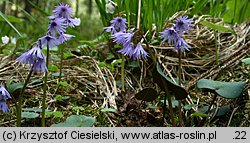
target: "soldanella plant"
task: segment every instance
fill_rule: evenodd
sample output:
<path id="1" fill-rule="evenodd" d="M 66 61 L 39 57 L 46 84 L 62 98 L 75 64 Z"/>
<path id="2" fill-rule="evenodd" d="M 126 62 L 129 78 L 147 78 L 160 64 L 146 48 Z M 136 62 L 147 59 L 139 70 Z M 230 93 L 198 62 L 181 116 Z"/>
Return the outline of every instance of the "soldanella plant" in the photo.
<path id="1" fill-rule="evenodd" d="M 121 17 L 117 17 L 110 21 L 111 25 L 111 26 L 105 28 L 107 32 L 111 32 L 112 35 L 111 36 L 114 42 L 118 44 L 123 46 L 123 48 L 118 51 L 120 53 L 124 55 L 129 57 L 134 60 L 139 59 L 144 59 L 148 57 L 149 56 L 147 52 L 144 49 L 141 42 L 142 38 L 142 36 L 140 35 L 138 30 L 134 31 L 133 29 L 127 29 L 127 24 L 126 19 L 125 19 Z"/>
<path id="2" fill-rule="evenodd" d="M 53 11 L 53 15 L 48 17 L 50 21 L 46 35 L 38 39 L 38 40 L 35 44 L 30 47 L 32 48 L 28 50 L 19 57 L 16 59 L 19 63 L 27 65 L 29 65 L 30 69 L 30 71 L 24 85 L 19 97 L 18 101 L 17 118 L 17 126 L 21 126 L 21 108 L 24 91 L 28 83 L 33 72 L 41 73 L 45 73 L 44 82 L 44 86 L 43 88 L 44 92 L 42 102 L 42 126 L 45 126 L 45 110 L 46 106 L 45 102 L 46 98 L 47 84 L 48 69 L 47 68 L 49 64 L 49 51 L 56 46 L 58 46 L 74 37 L 74 35 L 66 34 L 66 30 L 68 27 L 73 28 L 80 25 L 80 19 L 78 18 L 73 18 L 72 15 L 72 8 L 67 4 L 65 4 L 61 3 L 60 5 L 55 7 Z M 47 53 L 46 56 L 43 54 L 42 49 L 46 48 Z"/>
<path id="3" fill-rule="evenodd" d="M 178 83 L 181 87 L 182 82 L 181 80 L 182 74 L 181 76 L 182 70 L 182 52 L 186 51 L 185 50 L 189 51 L 191 48 L 191 46 L 187 44 L 183 38 L 183 34 L 184 32 L 188 32 L 194 25 L 190 23 L 192 23 L 192 19 L 188 19 L 188 17 L 186 16 L 182 17 L 182 15 L 180 18 L 176 20 L 174 26 L 171 27 L 167 29 L 162 32 L 160 32 L 160 38 L 164 39 L 163 40 L 162 42 L 168 42 L 168 44 L 174 44 L 174 51 L 177 52 L 179 61 L 178 68 Z M 182 126 L 182 110 L 181 106 L 182 104 L 180 99 L 178 103 L 179 111 L 179 126 Z M 168 100 L 171 101 L 171 100 L 172 99 Z M 173 120 L 172 122 L 174 122 Z M 170 96 L 169 97 L 170 99 Z"/>
<path id="4" fill-rule="evenodd" d="M 110 26 L 104 28 L 106 31 L 111 33 L 111 37 L 115 43 L 122 46 L 123 48 L 118 51 L 119 53 L 123 54 L 122 57 L 121 79 L 122 81 L 122 91 L 125 91 L 125 82 L 124 84 L 125 73 L 124 68 L 125 64 L 125 60 L 124 56 L 126 56 L 134 60 L 146 59 L 149 55 L 144 49 L 141 42 L 143 38 L 143 37 L 139 29 L 128 29 L 128 23 L 126 19 L 121 17 L 115 17 L 114 19 L 110 21 Z"/>
<path id="5" fill-rule="evenodd" d="M 188 52 L 191 47 L 187 44 L 183 38 L 183 32 L 186 32 L 192 28 L 193 24 L 191 24 L 192 20 L 193 19 L 188 19 L 188 17 L 187 16 L 183 17 L 182 16 L 177 20 L 176 21 L 175 25 L 167 29 L 162 32 L 160 32 L 160 38 L 164 38 L 163 39 L 162 43 L 163 42 L 167 41 L 169 45 L 170 44 L 174 44 L 174 51 L 178 52 L 182 52 L 186 50 L 187 50 Z"/>

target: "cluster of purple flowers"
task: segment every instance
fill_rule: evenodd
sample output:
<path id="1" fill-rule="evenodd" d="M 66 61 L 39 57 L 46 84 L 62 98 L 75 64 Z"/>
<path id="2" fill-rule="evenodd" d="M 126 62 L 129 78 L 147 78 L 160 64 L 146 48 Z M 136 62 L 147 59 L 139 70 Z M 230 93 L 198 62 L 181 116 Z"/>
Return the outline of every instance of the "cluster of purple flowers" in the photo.
<path id="1" fill-rule="evenodd" d="M 167 41 L 170 44 L 174 44 L 175 46 L 174 50 L 177 51 L 181 51 L 188 50 L 192 47 L 186 43 L 182 37 L 184 31 L 185 32 L 186 32 L 191 29 L 194 25 L 192 23 L 191 25 L 192 19 L 188 19 L 188 17 L 186 16 L 182 17 L 182 15 L 176 22 L 174 26 L 165 30 L 162 32 L 160 32 L 160 38 L 164 38 L 163 39 L 162 43 L 163 42 Z"/>
<path id="2" fill-rule="evenodd" d="M 117 52 L 121 53 L 124 54 L 124 55 L 129 57 L 134 60 L 139 59 L 147 58 L 148 54 L 143 48 L 141 42 L 134 42 L 137 41 L 141 41 L 133 38 L 135 38 L 135 33 L 130 31 L 128 32 L 126 31 L 127 25 L 126 19 L 125 19 L 121 17 L 117 17 L 110 21 L 111 25 L 112 26 L 105 27 L 106 32 L 111 32 L 112 36 L 111 36 L 117 44 L 119 44 L 123 46 L 124 47 Z"/>
<path id="3" fill-rule="evenodd" d="M 68 40 L 74 37 L 73 35 L 66 34 L 66 28 L 69 27 L 74 28 L 72 27 L 79 26 L 80 24 L 80 19 L 78 18 L 72 18 L 72 9 L 67 3 L 66 5 L 62 3 L 60 5 L 55 7 L 53 11 L 53 15 L 49 16 L 50 22 L 48 27 L 48 31 L 46 35 L 38 39 L 38 42 L 34 45 L 32 49 L 29 50 L 24 53 L 19 57 L 15 60 L 23 64 L 27 64 L 32 65 L 32 67 L 33 71 L 38 72 L 45 72 L 47 71 L 46 62 L 46 58 L 42 52 L 42 48 L 47 47 L 51 49 L 52 48 L 59 45 Z"/>
<path id="4" fill-rule="evenodd" d="M 11 97 L 9 93 L 4 87 L 5 86 L 0 85 L 0 110 L 2 110 L 2 112 L 9 112 L 9 109 L 6 103 L 7 98 L 8 99 L 11 99 Z"/>
<path id="5" fill-rule="evenodd" d="M 108 32 L 112 32 L 110 33 L 114 34 L 118 32 L 124 32 L 126 30 L 127 26 L 126 23 L 127 25 L 126 19 L 125 19 L 121 17 L 118 17 L 114 18 L 114 19 L 110 21 L 111 25 L 107 27 L 105 27 L 105 30 Z"/>

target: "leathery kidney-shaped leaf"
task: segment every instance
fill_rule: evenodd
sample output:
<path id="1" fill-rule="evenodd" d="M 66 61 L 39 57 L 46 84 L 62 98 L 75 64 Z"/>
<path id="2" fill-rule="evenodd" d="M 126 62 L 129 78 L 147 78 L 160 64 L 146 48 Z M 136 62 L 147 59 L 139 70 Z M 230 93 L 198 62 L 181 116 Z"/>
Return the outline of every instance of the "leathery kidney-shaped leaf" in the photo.
<path id="1" fill-rule="evenodd" d="M 226 105 L 221 107 L 220 107 L 217 112 L 216 115 L 217 117 L 222 116 L 228 113 L 231 109 L 230 105 Z"/>
<path id="2" fill-rule="evenodd" d="M 151 101 L 155 100 L 158 96 L 157 91 L 155 89 L 151 88 L 146 88 L 136 94 L 135 97 L 135 98 L 139 100 L 148 101 L 148 102 Z"/>
<path id="3" fill-rule="evenodd" d="M 39 117 L 39 114 L 34 112 L 22 112 L 21 115 L 22 113 L 22 118 L 34 119 L 35 118 Z"/>
<path id="4" fill-rule="evenodd" d="M 227 98 L 231 99 L 240 97 L 242 95 L 244 88 L 245 82 L 224 82 L 216 81 L 205 79 L 200 79 L 197 83 L 197 87 L 201 89 L 204 89 L 214 93 L 225 98 Z"/>
<path id="5" fill-rule="evenodd" d="M 246 58 L 246 59 L 241 60 L 244 64 L 249 65 L 250 65 L 250 58 Z"/>
<path id="6" fill-rule="evenodd" d="M 10 82 L 6 84 L 7 86 L 7 88 L 10 93 L 14 93 L 16 90 L 24 88 L 23 87 L 24 83 L 23 82 L 17 83 L 10 83 Z"/>
<path id="7" fill-rule="evenodd" d="M 179 100 L 187 98 L 188 93 L 187 92 L 185 89 L 175 83 L 169 78 L 164 74 L 161 68 L 159 63 L 157 63 L 156 68 L 153 69 L 153 79 L 161 89 L 161 90 L 165 91 L 167 88 L 168 90 L 173 92 L 177 100 Z M 165 87 L 166 86 L 168 87 Z"/>
<path id="8" fill-rule="evenodd" d="M 96 121 L 96 119 L 92 117 L 90 117 L 83 115 L 71 115 L 71 116 L 67 118 L 65 122 L 63 122 L 56 124 L 54 124 L 50 127 L 89 127 L 93 126 L 93 125 Z"/>

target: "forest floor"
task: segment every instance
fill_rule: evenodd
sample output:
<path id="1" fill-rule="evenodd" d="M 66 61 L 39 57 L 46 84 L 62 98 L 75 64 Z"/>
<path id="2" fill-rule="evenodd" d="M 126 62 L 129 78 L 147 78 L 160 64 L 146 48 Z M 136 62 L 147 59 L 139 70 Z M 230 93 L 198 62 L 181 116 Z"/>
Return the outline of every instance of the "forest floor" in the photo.
<path id="1" fill-rule="evenodd" d="M 152 81 L 150 67 L 151 65 L 150 60 L 143 62 L 140 61 L 136 62 L 137 66 L 126 66 L 126 72 L 125 82 L 126 88 L 125 92 L 121 92 L 120 73 L 120 67 L 118 66 L 111 70 L 109 66 L 100 66 L 98 60 L 90 56 L 74 54 L 63 61 L 63 76 L 60 83 L 57 74 L 52 72 L 49 74 L 48 89 L 46 102 L 48 111 L 56 112 L 56 114 L 51 114 L 46 116 L 46 126 L 61 122 L 71 115 L 85 115 L 95 117 L 98 121 L 93 125 L 98 126 L 124 126 L 128 127 L 143 126 L 171 126 L 168 111 L 163 125 L 162 120 L 163 111 L 162 104 L 163 97 L 161 94 L 155 101 L 149 102 L 138 100 L 133 96 L 144 87 L 153 87 L 160 91 Z M 189 94 L 191 102 L 204 106 L 210 104 L 213 94 L 202 91 L 195 86 L 199 79 L 204 78 L 227 82 L 232 81 L 242 81 L 246 82 L 245 88 L 242 97 L 235 99 L 226 99 L 218 97 L 213 107 L 214 109 L 226 105 L 230 106 L 229 110 L 224 114 L 220 116 L 211 118 L 206 117 L 198 117 L 192 118 L 191 115 L 194 111 L 188 111 L 184 110 L 183 114 L 184 118 L 184 126 L 238 126 L 250 127 L 250 81 L 250 66 L 242 63 L 242 59 L 250 56 L 250 51 L 249 44 L 250 34 L 249 22 L 233 27 L 236 34 L 228 32 L 218 32 L 220 50 L 219 62 L 218 66 L 215 61 L 215 45 L 214 31 L 207 28 L 197 23 L 194 31 L 185 37 L 188 43 L 193 47 L 192 50 L 184 55 L 182 74 L 186 83 L 185 88 Z M 18 64 L 11 56 L 6 56 L 0 59 L 0 80 L 6 83 L 11 80 L 13 83 L 24 82 L 28 72 L 28 68 Z M 32 78 L 25 93 L 25 97 L 23 105 L 23 110 L 28 111 L 41 108 L 41 101 L 43 92 L 42 87 L 42 74 L 36 73 Z M 173 77 L 177 76 L 178 59 L 172 48 L 165 45 L 150 45 L 158 55 L 158 61 L 164 65 L 164 71 L 168 76 Z M 7 102 L 11 110 L 9 114 L 0 113 L 0 126 L 10 127 L 15 126 L 16 118 L 15 102 L 18 98 L 20 90 L 16 90 L 12 95 L 16 98 Z M 35 118 L 24 118 L 22 126 L 40 126 L 40 116 Z M 92 48 L 98 49 L 100 45 L 105 45 L 108 43 L 102 43 Z M 61 63 L 53 61 L 54 66 Z M 184 105 L 188 103 L 183 100 Z M 178 111 L 174 108 L 176 115 Z M 41 113 L 37 109 L 36 113 Z M 204 124 L 204 118 L 207 118 Z"/>

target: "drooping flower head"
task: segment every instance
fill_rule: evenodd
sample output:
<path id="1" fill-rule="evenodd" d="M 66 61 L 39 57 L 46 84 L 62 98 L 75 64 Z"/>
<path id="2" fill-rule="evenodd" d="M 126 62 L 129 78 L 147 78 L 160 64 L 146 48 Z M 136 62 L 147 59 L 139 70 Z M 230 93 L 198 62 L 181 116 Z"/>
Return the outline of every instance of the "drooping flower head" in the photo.
<path id="1" fill-rule="evenodd" d="M 72 8 L 67 4 L 60 3 L 60 5 L 55 7 L 53 11 L 54 14 L 51 16 L 49 16 L 50 20 L 51 20 L 49 24 L 47 34 L 44 36 L 38 39 L 36 46 L 22 54 L 21 56 L 16 59 L 19 63 L 25 64 L 29 64 L 35 72 L 45 72 L 47 71 L 46 62 L 46 58 L 43 54 L 42 52 L 42 48 L 47 47 L 51 49 L 52 48 L 59 45 L 68 40 L 74 37 L 73 35 L 66 34 L 66 28 L 68 27 L 72 27 L 79 26 L 80 24 L 80 19 L 78 18 L 72 18 Z"/>
<path id="2" fill-rule="evenodd" d="M 0 110 L 2 110 L 4 112 L 9 112 L 9 109 L 6 103 L 6 101 L 7 99 L 11 99 L 11 97 L 9 93 L 4 87 L 5 86 L 0 85 Z"/>
<path id="3" fill-rule="evenodd" d="M 48 33 L 49 32 L 54 36 L 56 35 L 56 31 L 58 33 L 66 32 L 66 24 L 64 24 L 65 19 L 61 18 L 57 18 L 55 19 L 50 21 L 48 29 Z"/>
<path id="4" fill-rule="evenodd" d="M 136 42 L 141 40 L 136 40 L 132 39 L 135 38 L 135 33 L 131 32 L 124 33 L 122 32 L 117 32 L 119 33 L 115 33 L 112 37 L 116 43 L 121 45 L 124 47 L 117 52 L 121 53 L 124 54 L 124 55 L 129 57 L 133 59 L 133 60 L 146 58 L 148 55 L 148 54 L 143 48 L 140 42 Z"/>
<path id="5" fill-rule="evenodd" d="M 127 26 L 127 24 L 126 26 L 127 22 L 126 19 L 125 19 L 121 17 L 117 17 L 115 18 L 109 22 L 112 23 L 110 24 L 112 25 L 104 28 L 106 31 L 107 32 L 111 32 L 113 34 L 119 32 L 124 32 L 126 30 Z"/>
<path id="6" fill-rule="evenodd" d="M 174 26 L 175 29 L 180 32 L 181 36 L 183 32 L 186 31 L 190 30 L 194 25 L 192 23 L 191 25 L 192 19 L 188 19 L 188 17 L 186 16 L 182 17 L 182 15 L 180 18 L 176 20 L 176 24 Z"/>
<path id="7" fill-rule="evenodd" d="M 48 17 L 52 20 L 51 21 L 49 25 L 48 30 L 47 36 L 46 34 L 47 39 L 52 40 L 50 41 L 52 42 L 46 41 L 50 43 L 46 43 L 45 39 L 44 39 L 45 37 L 40 38 L 40 41 L 44 44 L 49 44 L 49 47 L 52 48 L 56 45 L 59 45 L 73 37 L 74 37 L 73 35 L 71 36 L 67 34 L 65 34 L 67 26 L 68 27 L 74 28 L 75 26 L 79 26 L 81 22 L 80 18 L 72 18 L 72 8 L 67 4 L 60 3 L 60 5 L 55 7 L 55 8 L 53 11 L 54 15 Z M 54 38 L 55 38 L 57 32 L 58 37 L 58 41 L 56 43 Z M 54 37 L 50 37 L 49 39 L 48 35 Z"/>
<path id="8" fill-rule="evenodd" d="M 182 37 L 183 32 L 186 31 L 190 30 L 192 28 L 193 24 L 191 24 L 192 20 L 193 19 L 188 19 L 188 17 L 186 16 L 182 17 L 182 15 L 177 21 L 176 19 L 176 24 L 172 27 L 167 29 L 162 32 L 160 32 L 160 38 L 163 38 L 163 40 L 162 42 L 168 41 L 169 44 L 174 44 L 174 50 L 178 52 L 181 52 L 185 50 L 189 50 L 191 47 L 186 43 Z"/>
<path id="9" fill-rule="evenodd" d="M 68 19 L 72 17 L 72 8 L 67 4 L 65 5 L 64 3 L 60 3 L 60 4 L 61 5 L 57 6 L 56 7 L 53 11 L 55 19 L 56 18 L 61 18 L 62 17 Z"/>
<path id="10" fill-rule="evenodd" d="M 4 100 L 11 99 L 11 97 L 9 93 L 4 87 L 5 86 L 0 85 L 0 100 Z"/>
<path id="11" fill-rule="evenodd" d="M 31 49 L 22 54 L 21 56 L 16 59 L 19 63 L 33 65 L 32 68 L 33 66 L 33 71 L 38 72 L 46 72 L 47 70 L 47 68 L 45 64 L 46 58 L 42 52 L 42 51 L 39 45 L 34 46 L 32 49 Z"/>
<path id="12" fill-rule="evenodd" d="M 188 45 L 181 36 L 181 35 L 177 33 L 173 27 L 172 27 L 170 28 L 169 28 L 165 30 L 162 32 L 160 32 L 160 38 L 163 38 L 163 41 L 162 42 L 168 41 L 169 44 L 174 44 L 175 48 L 174 46 L 174 50 L 178 52 L 178 51 L 182 52 L 182 51 L 186 50 L 190 51 L 188 50 L 192 47 Z"/>
<path id="13" fill-rule="evenodd" d="M 132 57 L 132 55 L 134 52 L 134 44 L 132 42 L 132 38 L 134 34 L 135 33 L 129 32 L 127 33 L 119 32 L 112 35 L 112 37 L 114 42 L 123 46 L 124 47 L 117 52 L 121 53 L 126 56 Z"/>
<path id="14" fill-rule="evenodd" d="M 132 56 L 134 52 L 134 44 L 132 43 L 130 43 L 126 45 L 123 45 L 123 48 L 118 51 L 120 53 L 124 55 L 124 56 L 128 56 L 128 57 L 132 58 Z"/>
<path id="15" fill-rule="evenodd" d="M 32 48 L 33 49 L 28 50 L 19 57 L 16 59 L 19 63 L 26 64 L 30 64 L 30 65 L 35 63 L 37 61 L 34 61 L 38 58 L 42 59 L 43 57 L 44 59 L 44 56 L 41 49 L 38 45 L 37 45 Z"/>
<path id="16" fill-rule="evenodd" d="M 129 57 L 134 60 L 139 59 L 144 59 L 148 57 L 149 56 L 148 54 L 143 48 L 141 43 L 137 43 L 136 45 L 132 43 L 130 43 L 126 45 L 123 45 L 123 48 L 118 51 L 120 53 L 124 54 L 124 55 Z"/>
<path id="17" fill-rule="evenodd" d="M 176 43 L 177 40 L 179 36 L 175 29 L 172 27 L 170 28 L 169 28 L 165 30 L 162 32 L 160 32 L 160 38 L 164 38 L 162 42 L 165 42 L 167 39 L 169 44 Z"/>
<path id="18" fill-rule="evenodd" d="M 9 109 L 7 105 L 5 100 L 0 100 L 0 111 L 1 109 L 4 113 L 9 112 Z"/>
<path id="19" fill-rule="evenodd" d="M 48 17 L 53 20 L 54 19 L 62 18 L 63 19 L 63 23 L 67 26 L 71 27 L 72 28 L 76 26 L 79 26 L 81 22 L 80 18 L 72 18 L 72 9 L 67 3 L 66 5 L 62 3 L 61 2 L 59 6 L 55 6 L 57 7 L 53 10 L 54 15 Z"/>
<path id="20" fill-rule="evenodd" d="M 134 51 L 131 57 L 131 58 L 135 60 L 136 59 L 144 59 L 149 56 L 148 54 L 143 48 L 141 43 L 138 43 L 134 49 Z"/>
<path id="21" fill-rule="evenodd" d="M 58 38 L 58 44 L 62 44 L 64 42 L 69 40 L 74 37 L 76 36 L 68 34 L 61 33 Z"/>
<path id="22" fill-rule="evenodd" d="M 72 28 L 76 27 L 74 26 L 79 26 L 81 22 L 80 18 L 76 18 L 72 19 L 74 18 L 68 18 L 70 19 L 66 19 L 65 24 L 66 22 L 66 25 Z"/>
<path id="23" fill-rule="evenodd" d="M 189 51 L 190 48 L 191 50 L 191 46 L 190 46 L 185 42 L 183 38 L 179 37 L 176 42 L 175 45 L 175 46 L 174 50 L 177 51 L 181 52 L 185 50 Z"/>
<path id="24" fill-rule="evenodd" d="M 132 41 L 132 39 L 134 35 L 134 33 L 130 32 L 125 33 L 123 32 L 119 32 L 114 34 L 113 33 L 112 37 L 117 44 L 126 45 L 130 44 Z"/>
<path id="25" fill-rule="evenodd" d="M 33 70 L 36 72 L 43 72 L 43 73 L 48 71 L 46 65 L 46 57 L 44 56 L 45 57 L 40 59 L 39 57 L 38 60 L 36 62 L 33 66 Z"/>
<path id="26" fill-rule="evenodd" d="M 126 23 L 127 25 L 126 19 L 121 17 L 117 17 L 112 20 L 111 21 L 111 26 L 112 24 L 114 28 L 118 31 L 123 31 L 127 28 Z"/>
<path id="27" fill-rule="evenodd" d="M 50 35 L 46 35 L 46 36 L 39 38 L 39 45 L 40 43 L 41 47 L 44 47 L 49 46 L 47 47 L 52 48 L 58 45 L 58 42 L 56 38 Z"/>

